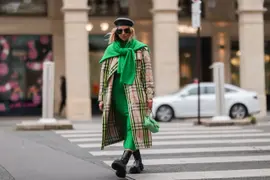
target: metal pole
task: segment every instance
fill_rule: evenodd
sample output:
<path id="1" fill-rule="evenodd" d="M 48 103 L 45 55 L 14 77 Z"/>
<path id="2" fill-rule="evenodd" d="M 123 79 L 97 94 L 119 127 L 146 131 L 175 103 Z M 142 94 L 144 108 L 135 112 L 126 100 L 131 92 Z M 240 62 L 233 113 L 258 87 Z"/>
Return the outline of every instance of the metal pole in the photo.
<path id="1" fill-rule="evenodd" d="M 196 51 L 197 65 L 197 69 L 198 85 L 198 117 L 197 115 L 198 124 L 201 124 L 201 120 L 199 119 L 201 119 L 200 110 L 200 90 L 201 74 L 201 50 L 200 33 L 200 27 L 198 27 L 197 30 L 197 36 Z"/>

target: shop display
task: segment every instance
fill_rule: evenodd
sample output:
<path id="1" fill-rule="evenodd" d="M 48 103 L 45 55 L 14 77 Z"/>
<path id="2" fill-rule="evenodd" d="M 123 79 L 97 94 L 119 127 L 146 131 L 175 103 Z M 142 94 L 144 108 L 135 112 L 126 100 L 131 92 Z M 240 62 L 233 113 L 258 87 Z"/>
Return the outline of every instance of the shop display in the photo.
<path id="1" fill-rule="evenodd" d="M 42 97 L 42 77 L 43 61 L 52 61 L 52 51 L 51 36 L 45 35 L 13 35 L 15 36 L 9 35 L 5 36 L 0 36 L 0 115 L 34 115 L 41 114 Z"/>

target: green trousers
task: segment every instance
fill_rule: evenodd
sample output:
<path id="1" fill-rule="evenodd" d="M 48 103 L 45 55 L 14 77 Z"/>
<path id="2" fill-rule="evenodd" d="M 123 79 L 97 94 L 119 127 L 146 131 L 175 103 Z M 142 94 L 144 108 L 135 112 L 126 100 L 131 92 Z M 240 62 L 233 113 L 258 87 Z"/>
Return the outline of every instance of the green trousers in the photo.
<path id="1" fill-rule="evenodd" d="M 120 83 L 120 75 L 116 73 L 115 72 L 114 79 L 112 94 L 112 104 L 116 113 L 116 118 L 117 123 L 121 128 L 121 132 L 124 137 L 124 141 L 123 143 L 124 149 L 126 149 L 134 151 L 136 150 L 136 147 L 134 143 L 131 126 L 130 123 L 130 118 L 128 109 L 128 105 L 125 93 L 123 84 Z"/>

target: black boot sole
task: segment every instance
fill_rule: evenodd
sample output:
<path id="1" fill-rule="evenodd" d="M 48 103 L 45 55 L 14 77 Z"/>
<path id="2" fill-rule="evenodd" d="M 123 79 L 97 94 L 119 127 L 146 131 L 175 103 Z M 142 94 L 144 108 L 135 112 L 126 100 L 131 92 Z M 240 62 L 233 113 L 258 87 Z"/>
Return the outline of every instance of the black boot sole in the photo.
<path id="1" fill-rule="evenodd" d="M 130 174 L 137 174 L 141 173 L 141 169 L 138 167 L 134 167 L 136 166 L 132 167 L 131 167 L 129 171 Z"/>
<path id="2" fill-rule="evenodd" d="M 115 170 L 116 170 L 116 176 L 121 178 L 125 178 L 126 176 L 126 166 L 122 164 L 115 162 L 113 162 L 111 167 Z"/>
<path id="3" fill-rule="evenodd" d="M 137 166 L 132 166 L 129 171 L 129 173 L 133 174 L 137 174 L 141 173 L 144 169 L 144 167 L 143 166 L 135 167 Z"/>

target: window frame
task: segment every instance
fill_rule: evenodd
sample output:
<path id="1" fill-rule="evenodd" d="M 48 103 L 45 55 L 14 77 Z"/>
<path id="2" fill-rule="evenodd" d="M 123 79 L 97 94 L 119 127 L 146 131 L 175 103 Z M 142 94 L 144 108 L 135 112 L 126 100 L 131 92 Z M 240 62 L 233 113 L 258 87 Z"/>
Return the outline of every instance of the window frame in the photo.
<path id="1" fill-rule="evenodd" d="M 48 1 L 46 0 L 42 0 L 44 4 L 45 10 L 44 12 L 33 12 L 29 11 L 28 13 L 18 12 L 12 13 L 4 11 L 1 10 L 1 7 L 6 4 L 7 4 L 7 2 L 3 2 L 3 0 L 0 0 L 0 16 L 3 17 L 20 17 L 18 16 L 27 17 L 44 17 L 48 16 Z M 18 1 L 23 1 L 21 0 L 20 0 Z M 10 3 L 9 1 L 8 3 Z"/>
<path id="2" fill-rule="evenodd" d="M 88 11 L 88 16 L 91 17 L 103 17 L 120 16 L 128 16 L 130 11 L 129 8 L 129 4 L 128 0 L 126 0 L 128 3 L 127 9 L 126 9 L 121 6 L 121 2 L 120 1 L 122 0 L 117 1 L 120 3 L 118 5 L 119 11 L 118 13 L 114 13 L 113 11 L 113 7 L 112 9 L 110 9 L 111 5 L 110 6 L 108 0 L 107 3 L 108 7 L 107 7 L 109 11 L 106 13 L 105 14 L 99 13 L 99 10 L 94 10 L 96 11 L 92 12 L 93 10 L 93 8 Z M 102 3 L 97 1 L 99 0 L 97 0 L 95 3 L 95 8 L 98 8 L 99 9 L 102 5 L 98 3 Z M 87 3 L 88 6 L 91 7 L 91 2 L 92 4 L 91 0 L 88 0 Z M 112 0 L 111 1 L 114 3 L 114 1 Z"/>
<path id="3" fill-rule="evenodd" d="M 187 6 L 188 10 L 185 15 L 181 15 L 181 9 L 178 13 L 178 19 L 181 18 L 179 19 L 186 18 L 190 18 L 192 15 L 192 4 L 191 0 L 178 0 L 178 8 L 181 8 L 181 1 L 184 5 L 188 6 L 188 8 Z M 201 17 L 202 19 L 205 18 L 205 2 L 202 0 L 201 3 Z"/>
<path id="4" fill-rule="evenodd" d="M 190 96 L 198 96 L 198 92 L 197 94 L 198 90 L 198 87 L 196 86 L 195 86 L 191 87 L 191 88 L 187 90 L 187 95 Z M 200 95 L 205 94 L 205 86 L 202 86 L 201 84 L 200 89 Z M 190 91 L 194 90 L 192 89 L 196 89 L 196 94 L 190 94 Z"/>
<path id="5" fill-rule="evenodd" d="M 216 89 L 215 85 L 209 85 L 205 86 L 205 94 L 208 95 L 215 95 L 215 87 Z M 228 87 L 225 85 L 224 87 L 224 91 L 225 95 L 227 93 L 235 93 L 238 91 L 232 88 Z M 210 93 L 208 92 L 208 88 L 213 88 L 214 89 L 214 93 Z"/>
<path id="6" fill-rule="evenodd" d="M 215 95 L 215 85 L 207 85 L 205 88 L 205 94 L 208 95 Z M 208 88 L 213 88 L 214 89 L 214 93 L 209 93 L 210 91 L 208 93 Z"/>

